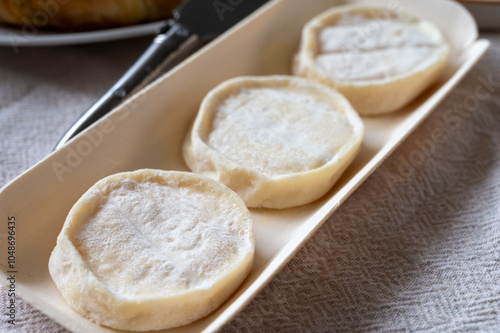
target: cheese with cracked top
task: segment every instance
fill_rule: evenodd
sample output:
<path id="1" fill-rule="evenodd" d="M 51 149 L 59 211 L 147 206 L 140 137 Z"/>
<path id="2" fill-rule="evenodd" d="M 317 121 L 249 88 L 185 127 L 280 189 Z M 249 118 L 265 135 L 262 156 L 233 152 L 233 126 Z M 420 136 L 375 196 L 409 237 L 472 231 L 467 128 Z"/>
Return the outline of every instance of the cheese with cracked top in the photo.
<path id="1" fill-rule="evenodd" d="M 76 311 L 97 323 L 114 328 L 140 331 L 162 329 L 184 325 L 205 316 L 216 308 L 230 296 L 248 274 L 253 262 L 254 244 L 252 221 L 244 204 L 238 196 L 226 187 L 202 176 L 182 172 L 151 170 L 146 169 L 112 175 L 100 181 L 85 193 L 70 211 L 49 262 L 49 270 L 56 285 L 66 300 Z"/>
<path id="2" fill-rule="evenodd" d="M 203 174 L 223 183 L 238 193 L 249 207 L 285 208 L 305 204 L 319 198 L 328 191 L 355 156 L 360 146 L 363 134 L 363 124 L 344 97 L 333 90 L 310 80 L 289 76 L 269 76 L 265 77 L 241 77 L 228 80 L 212 90 L 203 101 L 192 129 L 186 139 L 183 150 L 186 163 L 195 172 Z"/>
<path id="3" fill-rule="evenodd" d="M 295 74 L 314 79 L 337 89 L 349 99 L 358 113 L 365 115 L 376 115 L 395 111 L 408 103 L 439 78 L 445 67 L 449 53 L 449 46 L 436 26 L 430 22 L 416 18 L 404 13 L 391 11 L 383 8 L 367 7 L 360 5 L 349 5 L 331 8 L 311 20 L 304 26 L 300 48 L 294 60 L 293 69 Z"/>

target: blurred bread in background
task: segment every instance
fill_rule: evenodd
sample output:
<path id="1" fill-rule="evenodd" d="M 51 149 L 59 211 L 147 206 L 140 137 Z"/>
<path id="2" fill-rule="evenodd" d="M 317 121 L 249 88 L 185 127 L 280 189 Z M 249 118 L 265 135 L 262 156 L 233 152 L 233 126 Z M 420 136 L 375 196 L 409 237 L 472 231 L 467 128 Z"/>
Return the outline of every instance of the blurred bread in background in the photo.
<path id="1" fill-rule="evenodd" d="M 0 24 L 6 24 L 21 27 L 70 31 L 92 30 L 124 26 L 170 18 L 172 10 L 178 6 L 182 0 L 0 0 Z"/>

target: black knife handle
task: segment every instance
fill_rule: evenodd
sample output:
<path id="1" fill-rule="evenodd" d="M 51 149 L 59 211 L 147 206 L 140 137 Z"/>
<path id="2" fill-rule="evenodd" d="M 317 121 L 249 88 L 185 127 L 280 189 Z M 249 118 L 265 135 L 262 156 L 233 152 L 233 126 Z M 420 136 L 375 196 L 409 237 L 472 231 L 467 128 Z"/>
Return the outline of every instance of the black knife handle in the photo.
<path id="1" fill-rule="evenodd" d="M 192 34 L 192 32 L 179 23 L 171 20 L 161 33 L 157 35 L 150 46 L 117 82 L 78 119 L 62 137 L 53 150 L 57 150 L 66 144 L 69 140 L 106 114 L 122 101 L 154 71 L 167 57 L 178 49 Z"/>

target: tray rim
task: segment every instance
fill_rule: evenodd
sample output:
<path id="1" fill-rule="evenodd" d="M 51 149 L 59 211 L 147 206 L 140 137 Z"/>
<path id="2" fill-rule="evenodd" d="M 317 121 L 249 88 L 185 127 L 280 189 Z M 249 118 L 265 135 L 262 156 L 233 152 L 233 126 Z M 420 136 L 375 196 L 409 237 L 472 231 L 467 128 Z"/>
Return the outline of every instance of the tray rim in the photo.
<path id="1" fill-rule="evenodd" d="M 409 131 L 404 132 L 396 142 L 392 145 L 386 145 L 353 177 L 329 201 L 333 201 L 337 194 L 341 192 L 344 188 L 349 188 L 338 203 L 330 208 L 326 214 L 322 213 L 325 206 L 328 206 L 328 202 L 317 212 L 312 216 L 322 215 L 316 224 L 311 226 L 306 223 L 300 230 L 305 232 L 303 237 L 301 232 L 298 232 L 296 237 L 291 238 L 284 247 L 279 250 L 271 260 L 269 264 L 250 287 L 208 326 L 204 332 L 210 332 L 219 330 L 242 310 L 282 269 L 295 255 L 323 224 L 340 206 L 392 153 L 400 145 L 407 139 L 432 112 L 445 97 L 450 93 L 452 89 L 458 85 L 465 76 L 481 58 L 489 47 L 490 43 L 487 39 L 478 39 L 469 47 L 481 49 L 476 57 L 469 58 L 463 63 L 446 83 L 438 90 L 421 107 L 427 104 L 431 104 L 425 112 L 419 112 L 416 121 Z M 247 297 L 243 301 L 239 302 L 247 292 Z M 436 99 L 431 103 L 428 101 L 432 99 Z M 288 250 L 288 248 L 293 248 L 293 250 Z M 280 264 L 274 264 L 275 261 Z M 230 311 L 233 306 L 234 310 Z"/>

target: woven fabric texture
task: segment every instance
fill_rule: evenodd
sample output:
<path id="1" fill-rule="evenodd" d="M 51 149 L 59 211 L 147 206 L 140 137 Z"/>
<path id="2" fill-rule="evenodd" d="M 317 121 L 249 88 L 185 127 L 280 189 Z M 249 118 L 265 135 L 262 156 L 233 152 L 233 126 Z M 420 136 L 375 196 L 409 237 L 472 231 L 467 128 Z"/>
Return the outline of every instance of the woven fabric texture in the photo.
<path id="1" fill-rule="evenodd" d="M 482 35 L 493 43 L 486 55 L 438 107 L 354 193 L 329 219 L 261 293 L 222 330 L 226 333 L 233 332 L 499 332 L 500 327 L 500 33 Z M 121 42 L 50 48 L 21 48 L 17 52 L 7 47 L 0 48 L 0 180 L 1 187 L 48 154 L 62 134 L 82 112 L 110 86 L 133 62 L 150 41 L 146 37 Z M 64 328 L 21 299 L 18 303 L 16 326 L 8 324 L 6 316 L 0 316 L 0 332 L 67 332 Z M 7 306 L 6 287 L 0 287 L 0 307 L 3 313 Z"/>

